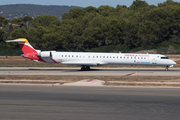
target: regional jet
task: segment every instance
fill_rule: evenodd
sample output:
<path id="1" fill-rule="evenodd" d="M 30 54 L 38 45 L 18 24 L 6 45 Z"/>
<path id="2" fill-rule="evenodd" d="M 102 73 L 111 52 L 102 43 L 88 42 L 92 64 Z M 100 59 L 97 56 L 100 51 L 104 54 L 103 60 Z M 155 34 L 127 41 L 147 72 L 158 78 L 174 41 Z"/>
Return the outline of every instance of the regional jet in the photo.
<path id="1" fill-rule="evenodd" d="M 17 42 L 21 48 L 24 54 L 22 56 L 29 59 L 33 60 L 37 62 L 52 63 L 60 64 L 71 65 L 81 66 L 81 70 L 83 71 L 86 70 L 90 70 L 90 66 L 96 66 L 112 64 L 117 65 L 135 65 L 154 66 L 165 66 L 166 68 L 165 70 L 167 71 L 169 67 L 172 67 L 177 63 L 175 62 L 164 55 L 158 54 L 146 54 L 126 53 L 106 53 L 86 52 L 65 52 L 47 51 L 43 51 L 34 49 L 30 44 L 27 39 L 23 38 L 19 38 L 19 39 L 5 41 L 8 42 Z"/>

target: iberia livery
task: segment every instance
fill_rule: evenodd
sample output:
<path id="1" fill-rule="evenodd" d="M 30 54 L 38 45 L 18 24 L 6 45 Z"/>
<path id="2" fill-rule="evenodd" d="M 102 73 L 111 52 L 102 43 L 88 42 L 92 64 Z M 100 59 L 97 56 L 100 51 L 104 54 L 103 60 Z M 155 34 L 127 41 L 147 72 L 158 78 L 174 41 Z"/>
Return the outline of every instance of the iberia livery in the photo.
<path id="1" fill-rule="evenodd" d="M 160 54 L 144 54 L 124 53 L 105 53 L 85 52 L 65 52 L 47 51 L 43 51 L 34 49 L 30 44 L 27 39 L 23 38 L 19 38 L 19 39 L 5 41 L 8 42 L 17 42 L 21 48 L 24 54 L 23 53 L 23 57 L 39 62 L 52 63 L 60 64 L 73 65 L 81 66 L 81 70 L 90 70 L 90 66 L 106 65 L 110 64 L 125 65 L 140 65 L 159 66 L 164 66 L 167 68 L 164 70 L 168 70 L 168 67 L 173 67 L 176 63 L 165 56 Z"/>

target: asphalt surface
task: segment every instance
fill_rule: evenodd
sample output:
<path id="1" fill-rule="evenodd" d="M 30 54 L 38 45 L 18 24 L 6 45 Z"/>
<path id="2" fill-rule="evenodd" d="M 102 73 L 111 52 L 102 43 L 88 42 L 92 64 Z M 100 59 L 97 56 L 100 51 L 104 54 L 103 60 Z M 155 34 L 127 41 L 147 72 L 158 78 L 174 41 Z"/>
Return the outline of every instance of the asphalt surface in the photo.
<path id="1" fill-rule="evenodd" d="M 180 109 L 180 88 L 149 88 L 127 87 L 78 87 L 62 86 L 34 85 L 0 85 L 0 119 L 5 120 L 51 120 L 55 119 L 62 120 L 180 120 L 180 115 L 179 113 Z"/>
<path id="2" fill-rule="evenodd" d="M 68 75 L 66 76 L 73 75 L 90 76 L 127 76 L 131 75 L 135 76 L 180 76 L 180 68 L 169 68 L 169 71 L 165 71 L 165 68 L 109 68 L 91 67 L 93 68 L 89 71 L 80 71 L 80 67 L 70 68 L 72 67 L 64 68 L 33 68 L 22 67 L 18 68 L 0 68 L 0 75 Z"/>

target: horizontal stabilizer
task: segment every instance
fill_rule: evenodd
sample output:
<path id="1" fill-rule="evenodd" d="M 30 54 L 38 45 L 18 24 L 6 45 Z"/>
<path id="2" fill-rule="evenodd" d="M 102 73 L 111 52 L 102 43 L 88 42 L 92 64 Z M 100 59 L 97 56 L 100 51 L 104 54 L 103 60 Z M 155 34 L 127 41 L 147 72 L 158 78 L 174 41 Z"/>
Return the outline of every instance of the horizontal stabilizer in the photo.
<path id="1" fill-rule="evenodd" d="M 21 43 L 25 43 L 27 41 L 21 40 L 8 40 L 5 42 L 16 42 Z"/>
<path id="2" fill-rule="evenodd" d="M 17 38 L 19 39 L 12 40 L 8 40 L 5 42 L 16 42 L 22 44 L 20 43 L 25 43 L 29 45 L 30 45 L 27 39 L 23 38 Z"/>

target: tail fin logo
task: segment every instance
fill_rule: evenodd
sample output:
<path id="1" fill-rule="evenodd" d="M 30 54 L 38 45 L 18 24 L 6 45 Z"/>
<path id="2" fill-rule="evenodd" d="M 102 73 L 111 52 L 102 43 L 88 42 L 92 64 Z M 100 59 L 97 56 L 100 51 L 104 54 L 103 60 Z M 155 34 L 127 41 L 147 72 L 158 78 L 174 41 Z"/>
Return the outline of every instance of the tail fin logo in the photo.
<path id="1" fill-rule="evenodd" d="M 27 39 L 23 38 L 18 38 L 20 39 L 11 40 L 5 41 L 8 42 L 17 42 L 21 48 L 24 54 L 28 54 L 32 53 L 37 54 L 37 52 L 30 44 Z"/>

